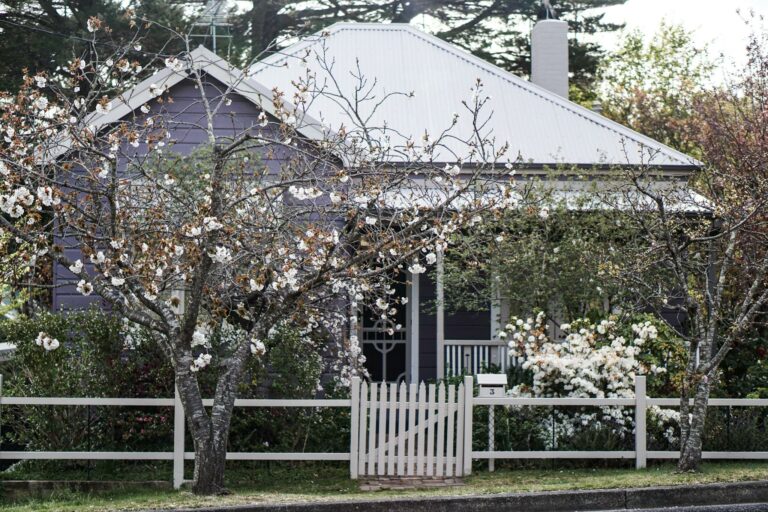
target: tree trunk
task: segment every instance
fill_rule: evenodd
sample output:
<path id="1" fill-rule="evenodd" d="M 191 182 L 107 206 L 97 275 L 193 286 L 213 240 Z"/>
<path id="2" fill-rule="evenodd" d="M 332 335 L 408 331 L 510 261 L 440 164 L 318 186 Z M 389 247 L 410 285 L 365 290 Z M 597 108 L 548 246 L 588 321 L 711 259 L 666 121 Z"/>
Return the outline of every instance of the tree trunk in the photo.
<path id="1" fill-rule="evenodd" d="M 195 494 L 206 495 L 223 494 L 227 492 L 224 483 L 224 476 L 230 424 L 237 392 L 237 388 L 246 358 L 250 351 L 248 343 L 243 343 L 237 349 L 221 366 L 224 370 L 218 380 L 213 405 L 209 414 L 204 405 L 197 380 L 189 369 L 192 363 L 191 351 L 181 355 L 176 363 L 176 382 L 195 449 L 195 462 L 192 489 Z"/>
<path id="2" fill-rule="evenodd" d="M 207 439 L 200 439 L 194 438 L 195 456 L 194 474 L 193 478 L 192 489 L 193 493 L 200 495 L 216 495 L 228 493 L 224 483 L 224 477 L 227 449 L 227 445 L 226 441 L 222 443 L 215 432 L 211 432 Z"/>
<path id="3" fill-rule="evenodd" d="M 707 406 L 710 390 L 710 384 L 707 378 L 702 376 L 697 376 L 698 380 L 695 385 L 695 393 L 692 407 L 686 407 L 681 402 L 681 412 L 688 412 L 688 418 L 680 417 L 681 430 L 681 437 L 680 456 L 677 467 L 678 471 L 685 472 L 697 471 L 701 462 L 702 452 L 702 437 L 706 420 Z M 685 392 L 682 400 L 688 400 Z"/>

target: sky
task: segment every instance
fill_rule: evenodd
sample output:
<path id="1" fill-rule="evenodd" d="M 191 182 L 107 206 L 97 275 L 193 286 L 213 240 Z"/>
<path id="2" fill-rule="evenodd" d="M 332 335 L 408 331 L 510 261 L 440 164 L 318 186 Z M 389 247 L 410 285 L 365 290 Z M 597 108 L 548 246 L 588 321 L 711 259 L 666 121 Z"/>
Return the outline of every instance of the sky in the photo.
<path id="1" fill-rule="evenodd" d="M 653 34 L 662 20 L 680 24 L 693 31 L 697 43 L 708 45 L 712 55 L 716 57 L 724 54 L 723 70 L 733 65 L 744 64 L 746 39 L 751 30 L 744 21 L 751 11 L 766 18 L 764 27 L 768 25 L 768 0 L 628 0 L 625 4 L 599 10 L 606 13 L 606 21 L 626 23 L 628 29 L 639 29 L 646 34 Z M 620 34 L 598 36 L 598 41 L 607 48 L 613 48 L 620 39 Z"/>

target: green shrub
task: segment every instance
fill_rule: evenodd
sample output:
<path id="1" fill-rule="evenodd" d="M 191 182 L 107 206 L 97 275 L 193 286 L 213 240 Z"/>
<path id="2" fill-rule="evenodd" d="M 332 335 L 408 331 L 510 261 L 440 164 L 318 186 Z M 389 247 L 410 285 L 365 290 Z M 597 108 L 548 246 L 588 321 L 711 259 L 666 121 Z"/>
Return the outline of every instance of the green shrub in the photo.
<path id="1" fill-rule="evenodd" d="M 0 342 L 12 342 L 18 346 L 13 358 L 1 369 L 4 376 L 3 395 L 10 396 L 162 398 L 174 396 L 173 371 L 160 350 L 142 330 L 131 330 L 129 345 L 119 320 L 105 312 L 88 311 L 62 314 L 45 313 L 35 317 L 0 321 Z M 170 449 L 173 432 L 173 409 L 160 407 L 6 406 L 2 412 L 2 434 L 4 441 L 26 450 L 74 450 L 165 451 Z M 236 408 L 229 442 L 231 451 L 346 451 L 349 440 L 349 410 L 340 408 Z M 254 359 L 248 368 L 248 378 L 239 391 L 242 398 L 313 398 L 319 395 L 323 364 L 319 351 L 323 345 L 291 329 L 283 328 L 269 339 L 267 356 L 263 360 Z M 48 352 L 34 342 L 40 331 L 60 340 L 60 348 Z M 214 388 L 213 372 L 200 372 L 198 379 L 205 395 L 212 396 Z M 329 387 L 323 391 L 326 397 L 346 396 L 347 390 Z M 191 450 L 191 437 L 186 437 Z"/>
<path id="2" fill-rule="evenodd" d="M 87 311 L 62 314 L 45 313 L 33 318 L 24 317 L 0 322 L 0 341 L 16 343 L 17 348 L 12 359 L 4 367 L 4 394 L 13 396 L 62 397 L 155 397 L 172 396 L 173 384 L 172 373 L 157 348 L 147 343 L 138 344 L 131 350 L 124 348 L 120 322 L 111 316 L 97 311 Z M 32 450 L 78 450 L 97 449 L 144 450 L 166 446 L 171 438 L 173 415 L 170 409 L 157 408 L 73 406 L 19 406 L 5 408 L 3 418 L 5 440 Z M 34 343 L 39 332 L 44 332 L 61 341 L 60 349 L 46 351 Z"/>

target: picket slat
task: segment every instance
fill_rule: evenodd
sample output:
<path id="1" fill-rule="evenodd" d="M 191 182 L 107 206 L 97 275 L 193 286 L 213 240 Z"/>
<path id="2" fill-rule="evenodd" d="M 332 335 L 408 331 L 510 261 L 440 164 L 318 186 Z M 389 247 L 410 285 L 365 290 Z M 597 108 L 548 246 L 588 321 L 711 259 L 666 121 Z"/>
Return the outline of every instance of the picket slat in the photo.
<path id="1" fill-rule="evenodd" d="M 443 469 L 445 448 L 445 415 L 446 411 L 445 394 L 445 385 L 441 382 L 438 388 L 437 399 L 438 414 L 437 419 L 437 439 L 436 450 L 435 473 L 437 477 L 442 477 L 444 472 Z"/>
<path id="2" fill-rule="evenodd" d="M 359 419 L 360 409 L 360 377 L 353 377 L 351 380 L 351 401 L 350 422 L 351 426 L 350 433 L 350 473 L 351 479 L 357 479 L 359 474 L 358 459 L 356 454 L 360 452 L 359 445 L 359 435 L 358 433 L 360 425 Z"/>
<path id="3" fill-rule="evenodd" d="M 397 402 L 399 398 L 397 394 L 397 383 L 391 383 L 389 387 L 389 419 L 387 442 L 387 476 L 395 476 L 395 457 L 397 438 L 396 426 Z"/>
<path id="4" fill-rule="evenodd" d="M 377 395 L 378 387 L 376 383 L 372 383 L 370 389 L 371 395 L 369 411 L 370 411 L 369 433 L 368 452 L 368 462 L 367 475 L 376 475 L 376 458 L 377 456 L 376 443 L 377 407 Z"/>
<path id="5" fill-rule="evenodd" d="M 407 388 L 405 382 L 400 383 L 398 396 L 399 400 L 398 423 L 398 429 L 397 464 L 396 473 L 401 476 L 405 474 L 405 466 L 406 456 L 405 449 L 406 427 L 406 404 L 408 399 Z"/>
<path id="6" fill-rule="evenodd" d="M 407 449 L 408 453 L 407 470 L 406 472 L 407 476 L 413 476 L 415 473 L 415 466 L 416 462 L 415 455 L 415 448 L 417 421 L 417 388 L 416 384 L 412 383 L 409 386 L 409 399 L 408 428 Z"/>
<path id="7" fill-rule="evenodd" d="M 360 409 L 359 422 L 360 422 L 358 431 L 359 437 L 358 450 L 358 454 L 351 454 L 351 456 L 358 456 L 358 470 L 360 474 L 366 475 L 370 472 L 366 469 L 366 465 L 368 449 L 366 442 L 368 431 L 368 387 L 367 382 L 363 381 L 361 386 L 360 397 Z"/>
<path id="8" fill-rule="evenodd" d="M 458 387 L 457 420 L 456 445 L 455 475 L 458 476 L 462 475 L 464 451 L 464 427 L 465 399 L 464 384 L 460 383 Z"/>
<path id="9" fill-rule="evenodd" d="M 385 473 L 386 463 L 386 454 L 385 450 L 386 436 L 386 431 L 387 407 L 388 403 L 387 394 L 387 385 L 383 382 L 380 386 L 379 406 L 380 405 L 378 428 L 378 450 L 376 474 L 382 477 Z"/>
<path id="10" fill-rule="evenodd" d="M 417 432 L 418 441 L 417 442 L 417 459 L 416 476 L 425 476 L 425 450 L 426 446 L 425 441 L 426 432 L 422 430 L 421 432 Z M 421 426 L 427 422 L 426 415 L 426 410 L 427 404 L 425 399 L 426 395 L 426 385 L 422 382 L 419 387 L 418 400 L 418 412 L 419 410 L 417 425 Z"/>
<path id="11" fill-rule="evenodd" d="M 428 391 L 428 411 L 427 424 L 427 433 L 426 476 L 434 476 L 434 454 L 435 434 L 434 430 L 435 400 L 435 384 L 429 384 Z"/>
<path id="12" fill-rule="evenodd" d="M 446 450 L 446 476 L 450 477 L 454 476 L 454 462 L 455 458 L 454 439 L 454 428 L 456 405 L 455 386 L 450 384 L 448 388 L 447 409 L 447 427 Z"/>

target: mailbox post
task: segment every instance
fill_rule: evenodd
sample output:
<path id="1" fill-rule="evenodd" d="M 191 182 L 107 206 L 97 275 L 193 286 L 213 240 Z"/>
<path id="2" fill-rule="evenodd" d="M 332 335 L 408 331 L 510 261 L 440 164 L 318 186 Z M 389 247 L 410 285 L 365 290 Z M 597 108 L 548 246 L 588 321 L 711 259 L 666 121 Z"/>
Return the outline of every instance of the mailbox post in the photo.
<path id="1" fill-rule="evenodd" d="M 479 397 L 497 397 L 501 398 L 505 395 L 508 381 L 506 374 L 477 374 L 477 381 L 479 388 Z M 488 439 L 489 451 L 495 451 L 495 415 L 494 406 L 490 404 L 488 414 Z M 492 473 L 495 469 L 495 462 L 492 457 L 488 459 L 488 471 Z"/>

